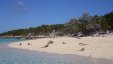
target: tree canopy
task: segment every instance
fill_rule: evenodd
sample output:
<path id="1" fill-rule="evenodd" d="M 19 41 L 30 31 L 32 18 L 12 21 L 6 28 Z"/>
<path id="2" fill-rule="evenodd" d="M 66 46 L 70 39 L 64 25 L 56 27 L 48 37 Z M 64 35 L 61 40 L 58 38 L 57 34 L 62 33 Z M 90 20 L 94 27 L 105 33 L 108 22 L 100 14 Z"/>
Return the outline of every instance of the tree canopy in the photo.
<path id="1" fill-rule="evenodd" d="M 63 24 L 58 24 L 48 25 L 44 25 L 36 27 L 31 27 L 27 29 L 22 29 L 14 30 L 6 32 L 0 34 L 0 36 L 9 35 L 17 36 L 20 35 L 25 36 L 29 34 L 30 33 L 33 35 L 42 35 L 40 34 L 46 35 L 52 33 L 53 30 L 56 30 L 54 31 L 60 34 L 66 34 L 64 35 L 69 34 L 75 34 L 79 32 L 83 33 L 85 35 L 90 35 L 96 33 L 96 32 L 101 30 L 102 31 L 113 30 L 113 12 L 111 12 L 102 16 L 98 16 L 98 15 L 93 16 L 89 15 L 86 11 L 80 18 L 74 18 Z"/>

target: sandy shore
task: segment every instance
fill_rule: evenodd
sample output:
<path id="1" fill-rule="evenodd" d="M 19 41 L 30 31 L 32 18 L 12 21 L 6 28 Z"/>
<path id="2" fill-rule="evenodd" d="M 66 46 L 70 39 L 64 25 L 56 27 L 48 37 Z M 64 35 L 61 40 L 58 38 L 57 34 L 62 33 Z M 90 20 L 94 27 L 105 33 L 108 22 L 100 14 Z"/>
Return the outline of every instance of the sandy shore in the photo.
<path id="1" fill-rule="evenodd" d="M 72 54 L 84 56 L 89 56 L 95 58 L 102 58 L 113 59 L 113 37 L 83 37 L 80 39 L 69 37 L 59 37 L 57 38 L 46 38 L 33 40 L 18 42 L 9 44 L 8 46 L 10 47 L 22 49 L 25 49 L 33 51 L 44 52 L 52 53 L 67 54 Z M 44 48 L 43 48 L 50 40 L 53 41 L 53 44 L 50 44 L 48 47 Z M 22 43 L 22 45 L 18 45 L 21 43 Z M 27 44 L 30 43 L 30 45 Z"/>

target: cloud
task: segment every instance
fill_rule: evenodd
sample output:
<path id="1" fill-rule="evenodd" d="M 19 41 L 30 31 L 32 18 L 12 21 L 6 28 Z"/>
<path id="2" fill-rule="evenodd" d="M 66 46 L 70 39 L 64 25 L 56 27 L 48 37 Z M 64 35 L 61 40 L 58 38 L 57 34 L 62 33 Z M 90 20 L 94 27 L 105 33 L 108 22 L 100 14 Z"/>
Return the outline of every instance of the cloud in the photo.
<path id="1" fill-rule="evenodd" d="M 24 6 L 25 5 L 23 1 L 24 0 L 17 0 L 17 5 L 22 6 Z"/>
<path id="2" fill-rule="evenodd" d="M 16 9 L 18 12 L 25 13 L 29 10 L 28 9 L 25 4 L 23 0 L 17 0 L 17 5 Z"/>

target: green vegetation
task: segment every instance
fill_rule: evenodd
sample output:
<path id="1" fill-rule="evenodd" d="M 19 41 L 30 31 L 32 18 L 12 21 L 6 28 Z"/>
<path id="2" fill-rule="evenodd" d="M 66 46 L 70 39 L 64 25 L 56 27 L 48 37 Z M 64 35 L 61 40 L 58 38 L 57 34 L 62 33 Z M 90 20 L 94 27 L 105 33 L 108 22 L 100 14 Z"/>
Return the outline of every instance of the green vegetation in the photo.
<path id="1" fill-rule="evenodd" d="M 74 18 L 69 21 L 69 22 L 62 24 L 46 25 L 44 25 L 40 26 L 27 29 L 22 29 L 14 30 L 6 32 L 0 34 L 2 36 L 6 35 L 21 36 L 19 35 L 25 36 L 29 34 L 34 35 L 48 35 L 54 31 L 55 29 L 56 35 L 62 36 L 65 35 L 71 35 L 75 36 L 78 34 L 76 33 L 81 33 L 85 36 L 91 35 L 96 33 L 100 31 L 103 31 L 104 32 L 113 30 L 113 12 L 106 14 L 102 16 L 94 15 L 96 16 L 91 16 L 87 13 L 85 13 L 79 18 Z"/>

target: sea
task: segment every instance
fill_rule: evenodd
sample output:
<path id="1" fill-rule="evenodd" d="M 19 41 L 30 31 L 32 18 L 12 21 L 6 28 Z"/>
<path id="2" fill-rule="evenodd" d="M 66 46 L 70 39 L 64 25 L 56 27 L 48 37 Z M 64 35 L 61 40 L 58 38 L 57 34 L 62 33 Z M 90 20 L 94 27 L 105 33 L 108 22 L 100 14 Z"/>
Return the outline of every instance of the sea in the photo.
<path id="1" fill-rule="evenodd" d="M 8 47 L 7 45 L 13 42 L 18 42 L 16 41 L 20 42 L 18 41 L 24 41 L 23 39 L 19 39 L 9 38 L 11 39 L 5 38 L 1 38 L 0 41 L 0 64 L 113 64 L 113 60 L 110 59 L 98 58 L 87 57 L 75 55 L 67 54 L 60 54 L 52 53 L 40 52 L 25 50 L 17 49 Z"/>

